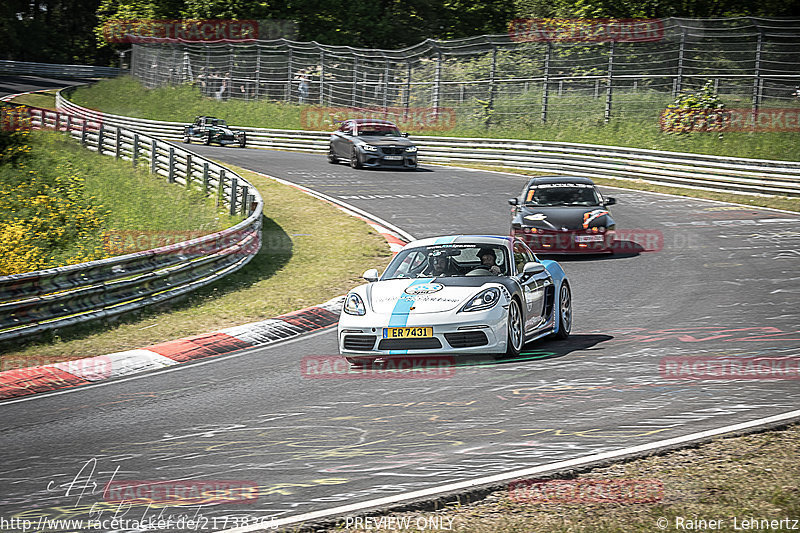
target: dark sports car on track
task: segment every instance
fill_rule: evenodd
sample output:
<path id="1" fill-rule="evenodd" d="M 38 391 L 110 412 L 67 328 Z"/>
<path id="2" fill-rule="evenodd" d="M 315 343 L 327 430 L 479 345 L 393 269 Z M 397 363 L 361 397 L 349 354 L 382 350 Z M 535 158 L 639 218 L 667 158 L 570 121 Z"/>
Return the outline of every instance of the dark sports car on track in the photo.
<path id="1" fill-rule="evenodd" d="M 566 274 L 556 261 L 539 260 L 521 240 L 506 236 L 457 235 L 424 239 L 407 244 L 393 259 L 381 277 L 375 268 L 364 273 L 367 283 L 349 291 L 338 323 L 339 351 L 353 364 L 365 364 L 377 359 L 422 354 L 500 354 L 512 357 L 519 355 L 524 343 L 548 336 L 563 339 L 569 336 L 572 323 L 571 293 Z"/>
<path id="2" fill-rule="evenodd" d="M 223 145 L 235 144 L 243 148 L 246 146 L 246 132 L 239 130 L 233 130 L 228 127 L 225 120 L 208 116 L 198 116 L 192 124 L 184 127 L 183 138 L 183 143 L 191 143 L 193 138 L 202 142 L 207 145 L 215 143 Z"/>
<path id="3" fill-rule="evenodd" d="M 331 135 L 328 156 L 328 161 L 333 164 L 338 163 L 343 160 L 348 161 L 352 168 L 396 168 L 415 169 L 417 165 L 417 147 L 407 138 L 407 134 L 402 134 L 394 123 L 385 120 L 367 119 L 349 119 L 343 121 L 335 132 Z"/>
<path id="4" fill-rule="evenodd" d="M 573 176 L 546 176 L 533 178 L 526 184 L 519 198 L 509 198 L 512 211 L 511 233 L 525 242 L 535 252 L 560 254 L 583 253 L 613 253 L 615 238 L 615 223 L 607 207 L 616 203 L 614 197 L 604 197 L 589 178 Z"/>

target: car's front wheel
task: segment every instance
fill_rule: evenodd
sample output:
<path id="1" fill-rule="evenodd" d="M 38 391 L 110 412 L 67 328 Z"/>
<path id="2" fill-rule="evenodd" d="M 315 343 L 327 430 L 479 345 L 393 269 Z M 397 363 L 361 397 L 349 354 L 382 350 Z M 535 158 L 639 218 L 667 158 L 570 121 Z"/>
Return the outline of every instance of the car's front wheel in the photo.
<path id="1" fill-rule="evenodd" d="M 183 138 L 183 142 L 189 144 L 191 144 L 191 136 L 189 133 L 188 127 L 184 129 Z"/>
<path id="2" fill-rule="evenodd" d="M 206 131 L 203 135 L 203 143 L 206 145 L 210 145 L 211 143 L 211 136 L 210 132 Z"/>
<path id="3" fill-rule="evenodd" d="M 572 323 L 572 315 L 571 292 L 569 285 L 566 283 L 562 283 L 559 293 L 559 299 L 558 308 L 559 316 L 558 331 L 552 336 L 556 339 L 567 339 L 570 335 Z"/>
<path id="4" fill-rule="evenodd" d="M 520 305 L 516 299 L 512 299 L 509 306 L 507 321 L 507 328 L 508 334 L 506 356 L 511 357 L 517 357 L 521 352 L 524 342 L 524 321 Z"/>
<path id="5" fill-rule="evenodd" d="M 355 169 L 359 169 L 362 168 L 362 164 L 357 151 L 355 147 L 354 147 L 351 152 L 350 162 L 350 166 Z"/>

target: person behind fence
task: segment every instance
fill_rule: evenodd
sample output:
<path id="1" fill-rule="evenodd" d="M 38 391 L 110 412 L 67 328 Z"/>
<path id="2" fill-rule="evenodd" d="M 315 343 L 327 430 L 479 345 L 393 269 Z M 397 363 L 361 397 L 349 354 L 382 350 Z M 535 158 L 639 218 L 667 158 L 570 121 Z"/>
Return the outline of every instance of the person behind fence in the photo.
<path id="1" fill-rule="evenodd" d="M 299 81 L 299 85 L 298 89 L 299 93 L 299 103 L 302 104 L 307 100 L 309 93 L 309 79 L 308 74 L 304 71 L 299 71 L 296 79 Z"/>

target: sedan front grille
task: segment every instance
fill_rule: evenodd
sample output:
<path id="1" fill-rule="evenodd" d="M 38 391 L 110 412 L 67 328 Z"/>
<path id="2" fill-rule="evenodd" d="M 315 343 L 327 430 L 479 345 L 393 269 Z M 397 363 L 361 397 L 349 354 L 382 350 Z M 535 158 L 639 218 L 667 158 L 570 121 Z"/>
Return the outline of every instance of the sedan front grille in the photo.
<path id="1" fill-rule="evenodd" d="M 405 338 L 383 339 L 379 342 L 378 350 L 405 350 L 428 349 L 438 349 L 442 348 L 440 341 L 434 337 L 429 338 Z"/>
<path id="2" fill-rule="evenodd" d="M 401 155 L 405 152 L 405 148 L 401 147 L 381 147 L 382 152 L 386 155 Z"/>
<path id="3" fill-rule="evenodd" d="M 466 332 L 450 333 L 445 333 L 444 335 L 448 343 L 454 348 L 463 348 L 481 346 L 488 344 L 488 339 L 486 335 L 483 331 L 464 331 Z"/>
<path id="4" fill-rule="evenodd" d="M 358 351 L 368 351 L 372 350 L 375 344 L 376 336 L 372 335 L 345 335 L 343 342 L 344 349 Z"/>

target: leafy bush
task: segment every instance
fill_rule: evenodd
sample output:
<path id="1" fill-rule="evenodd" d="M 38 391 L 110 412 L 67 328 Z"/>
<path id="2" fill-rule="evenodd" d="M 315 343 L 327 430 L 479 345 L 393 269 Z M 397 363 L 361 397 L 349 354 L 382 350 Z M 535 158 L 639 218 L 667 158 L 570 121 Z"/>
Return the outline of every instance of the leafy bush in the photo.
<path id="1" fill-rule="evenodd" d="M 709 79 L 701 89 L 693 93 L 689 92 L 680 94 L 673 103 L 668 105 L 666 109 L 662 114 L 660 121 L 662 130 L 670 134 L 688 134 L 694 132 L 720 132 L 725 128 L 726 118 L 723 112 L 725 105 L 713 88 L 713 82 Z"/>

